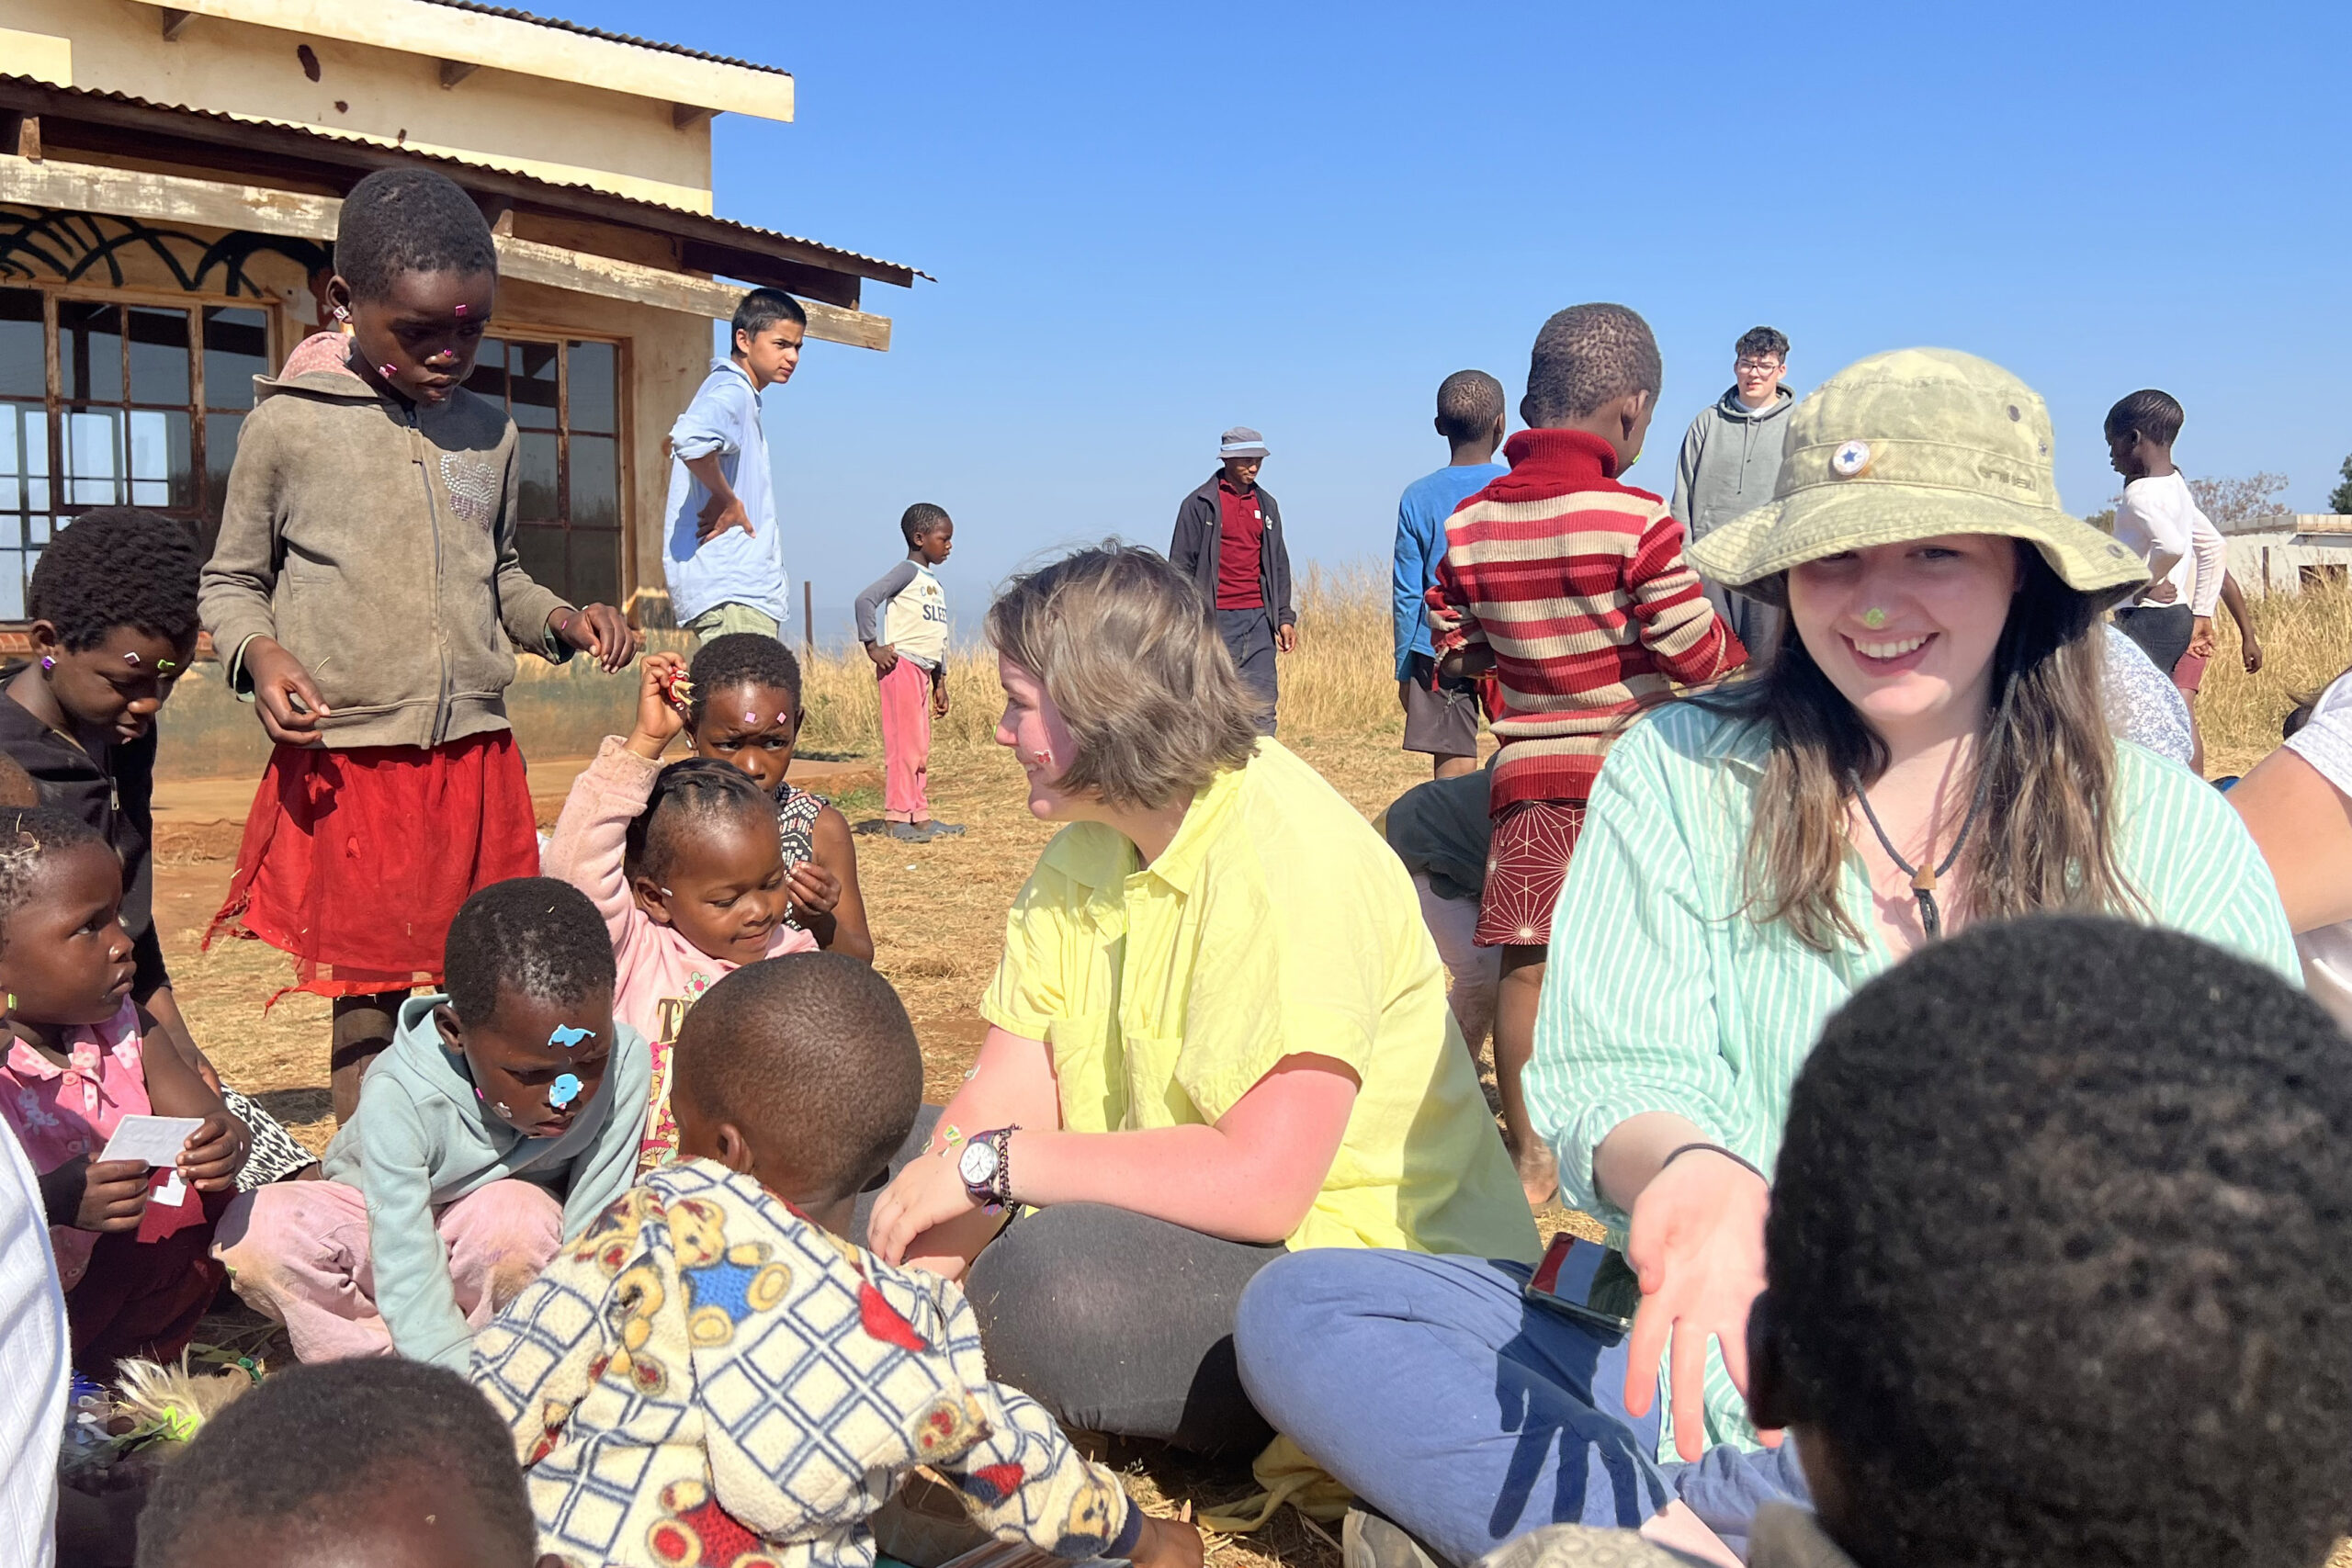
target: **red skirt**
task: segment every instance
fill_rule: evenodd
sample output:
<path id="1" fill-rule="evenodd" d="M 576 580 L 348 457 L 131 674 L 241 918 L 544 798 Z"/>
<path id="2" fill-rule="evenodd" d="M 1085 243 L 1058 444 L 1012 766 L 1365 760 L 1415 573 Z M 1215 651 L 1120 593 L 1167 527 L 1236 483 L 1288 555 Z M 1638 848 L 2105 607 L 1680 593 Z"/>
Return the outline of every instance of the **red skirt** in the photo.
<path id="1" fill-rule="evenodd" d="M 227 898 L 207 934 L 206 945 L 222 932 L 262 940 L 296 958 L 295 989 L 334 998 L 440 985 L 447 930 L 465 898 L 490 883 L 539 874 L 536 819 L 522 759 L 508 730 L 470 736 L 435 749 L 370 747 L 342 750 L 277 746 L 255 794 Z"/>

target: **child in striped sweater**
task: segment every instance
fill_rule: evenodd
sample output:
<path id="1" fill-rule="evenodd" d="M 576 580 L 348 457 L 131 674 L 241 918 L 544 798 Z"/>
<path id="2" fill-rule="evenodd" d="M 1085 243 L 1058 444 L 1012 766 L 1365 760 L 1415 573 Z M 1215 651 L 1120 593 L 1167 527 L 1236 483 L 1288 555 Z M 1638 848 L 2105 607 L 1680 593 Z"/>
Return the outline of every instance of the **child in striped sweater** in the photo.
<path id="1" fill-rule="evenodd" d="M 1475 942 L 1504 950 L 1494 1030 L 1496 1072 L 1509 1143 L 1532 1206 L 1542 1207 L 1557 1185 L 1552 1156 L 1532 1129 L 1519 1079 L 1530 1055 L 1552 919 L 1593 781 L 1613 737 L 1641 710 L 1681 685 L 1711 681 L 1744 664 L 1747 651 L 1715 615 L 1682 553 L 1683 530 L 1660 498 L 1618 481 L 1639 455 L 1663 378 L 1659 352 L 1645 321 L 1623 306 L 1588 303 L 1555 313 L 1534 343 L 1521 432 L 1504 448 L 1512 470 L 1468 499 L 1448 518 L 1446 547 L 1430 599 L 1441 667 L 1448 674 L 1496 673 L 1501 705 L 1491 724 L 1500 744 L 1491 773 L 1492 848 Z"/>

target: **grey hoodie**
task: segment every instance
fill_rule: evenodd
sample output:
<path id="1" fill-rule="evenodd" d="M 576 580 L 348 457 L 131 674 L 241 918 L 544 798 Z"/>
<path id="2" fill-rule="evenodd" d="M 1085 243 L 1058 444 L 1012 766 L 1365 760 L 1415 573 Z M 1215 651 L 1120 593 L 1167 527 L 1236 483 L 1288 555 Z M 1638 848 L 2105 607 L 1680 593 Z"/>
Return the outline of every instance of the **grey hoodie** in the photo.
<path id="1" fill-rule="evenodd" d="M 501 408 L 459 389 L 446 404 L 410 406 L 379 393 L 353 372 L 339 368 L 255 379 L 256 405 L 241 430 L 216 550 L 201 574 L 200 615 L 241 695 L 251 691 L 242 655 L 252 637 L 271 636 L 307 668 L 328 705 L 320 731 L 329 748 L 391 745 L 426 748 L 507 727 L 502 694 L 514 678 L 515 645 L 560 663 L 573 651 L 548 633 L 548 616 L 567 604 L 523 572 L 515 548 L 519 464 L 514 427 Z"/>
<path id="2" fill-rule="evenodd" d="M 360 1189 L 366 1201 L 378 1311 L 402 1357 L 466 1370 L 471 1335 L 458 1302 L 436 1224 L 435 1210 L 504 1178 L 531 1181 L 562 1199 L 565 1238 L 574 1237 L 632 1184 L 652 1085 L 650 1048 L 640 1033 L 617 1021 L 605 1077 L 565 1131 L 555 1138 L 531 1138 L 485 1111 L 462 1056 L 446 1048 L 432 1014 L 447 997 L 434 994 L 404 1000 L 395 1039 L 368 1071 L 357 1112 L 331 1143 L 322 1161 L 324 1179 Z"/>
<path id="3" fill-rule="evenodd" d="M 1694 420 L 1685 436 L 1678 464 L 1670 511 L 1684 525 L 1689 542 L 1701 538 L 1716 526 L 1770 501 L 1782 457 L 1786 416 L 1796 400 L 1786 388 L 1776 389 L 1774 400 L 1758 412 L 1741 404 L 1735 386 Z"/>

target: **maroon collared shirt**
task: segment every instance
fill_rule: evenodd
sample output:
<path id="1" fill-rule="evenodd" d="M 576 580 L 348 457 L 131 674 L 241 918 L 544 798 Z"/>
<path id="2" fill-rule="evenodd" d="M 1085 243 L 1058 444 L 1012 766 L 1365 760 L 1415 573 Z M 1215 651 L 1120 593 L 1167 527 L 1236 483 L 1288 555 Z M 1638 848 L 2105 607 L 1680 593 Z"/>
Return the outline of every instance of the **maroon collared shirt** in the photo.
<path id="1" fill-rule="evenodd" d="M 1236 491 L 1227 479 L 1218 480 L 1219 545 L 1216 607 L 1220 610 L 1264 608 L 1261 566 L 1264 525 L 1259 494 L 1254 485 L 1246 494 Z"/>

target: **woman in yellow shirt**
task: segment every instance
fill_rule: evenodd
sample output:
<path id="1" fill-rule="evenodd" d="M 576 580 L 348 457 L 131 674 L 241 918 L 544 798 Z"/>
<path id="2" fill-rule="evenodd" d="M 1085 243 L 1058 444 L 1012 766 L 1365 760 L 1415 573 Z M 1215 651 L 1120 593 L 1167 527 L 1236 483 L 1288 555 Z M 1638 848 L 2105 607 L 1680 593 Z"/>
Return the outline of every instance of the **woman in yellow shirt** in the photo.
<path id="1" fill-rule="evenodd" d="M 1004 953 L 981 1010 L 990 1027 L 972 1077 L 946 1108 L 925 1157 L 904 1168 L 875 1206 L 869 1245 L 888 1261 L 910 1259 L 967 1281 L 992 1369 L 1075 1427 L 1170 1440 L 1198 1450 L 1255 1450 L 1271 1435 L 1240 1390 L 1230 1347 L 1235 1304 L 1251 1274 L 1287 1249 L 1324 1246 L 1396 1247 L 1532 1259 L 1537 1245 L 1530 1215 L 1447 1007 L 1443 975 L 1403 866 L 1362 817 L 1306 764 L 1268 739 L 1193 586 L 1150 551 L 1110 547 L 1080 552 L 1012 583 L 987 617 L 1008 702 L 996 736 L 1021 761 L 1034 816 L 1069 824 L 1048 846 L 1010 915 Z"/>

